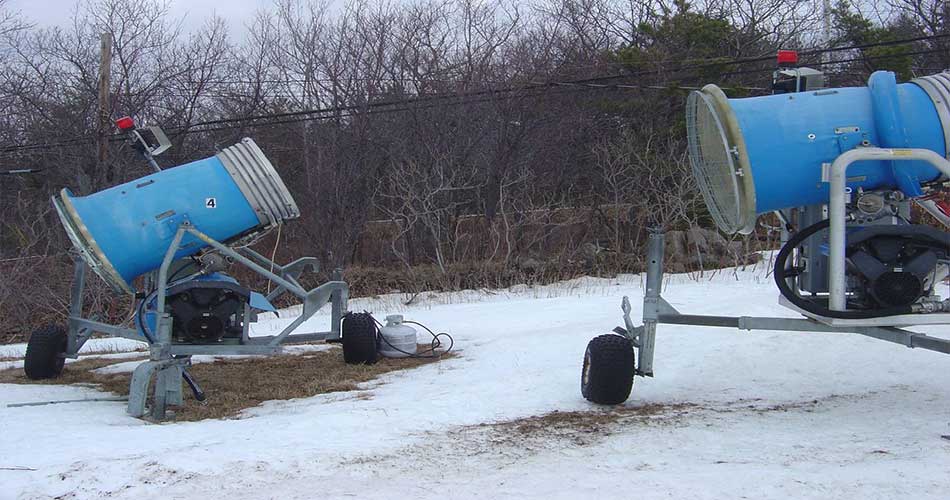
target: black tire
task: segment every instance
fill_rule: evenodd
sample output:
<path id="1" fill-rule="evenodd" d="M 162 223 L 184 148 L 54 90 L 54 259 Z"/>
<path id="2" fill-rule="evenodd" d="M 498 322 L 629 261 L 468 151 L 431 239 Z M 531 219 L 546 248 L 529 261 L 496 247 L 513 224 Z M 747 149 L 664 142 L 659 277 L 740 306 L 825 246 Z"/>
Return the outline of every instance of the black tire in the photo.
<path id="1" fill-rule="evenodd" d="M 629 396 L 632 388 L 635 371 L 635 357 L 632 343 L 628 338 L 618 335 L 609 334 L 596 337 L 589 342 L 585 353 L 581 381 L 582 395 L 588 400 L 598 404 L 611 405 L 623 403 Z"/>
<path id="2" fill-rule="evenodd" d="M 64 355 L 66 347 L 67 337 L 65 328 L 55 325 L 46 325 L 33 332 L 28 340 L 24 363 L 24 370 L 27 377 L 34 380 L 48 379 L 58 377 L 62 372 L 65 361 Z"/>
<path id="3" fill-rule="evenodd" d="M 376 362 L 378 349 L 377 342 L 377 326 L 370 313 L 351 313 L 344 316 L 342 323 L 342 342 L 344 361 L 348 364 L 372 364 Z"/>

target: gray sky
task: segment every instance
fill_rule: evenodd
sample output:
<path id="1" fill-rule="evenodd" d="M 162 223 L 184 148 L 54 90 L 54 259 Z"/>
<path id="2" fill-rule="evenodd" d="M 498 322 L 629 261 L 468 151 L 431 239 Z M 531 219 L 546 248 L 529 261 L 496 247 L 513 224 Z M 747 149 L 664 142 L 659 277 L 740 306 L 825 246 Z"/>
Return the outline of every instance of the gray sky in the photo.
<path id="1" fill-rule="evenodd" d="M 185 31 L 189 31 L 200 26 L 214 11 L 230 23 L 232 36 L 239 37 L 244 31 L 243 24 L 252 18 L 254 12 L 260 8 L 269 8 L 274 0 L 168 0 L 173 18 L 183 18 Z M 28 20 L 44 27 L 69 24 L 76 2 L 75 0 L 9 0 L 8 6 L 13 10 L 19 10 Z"/>

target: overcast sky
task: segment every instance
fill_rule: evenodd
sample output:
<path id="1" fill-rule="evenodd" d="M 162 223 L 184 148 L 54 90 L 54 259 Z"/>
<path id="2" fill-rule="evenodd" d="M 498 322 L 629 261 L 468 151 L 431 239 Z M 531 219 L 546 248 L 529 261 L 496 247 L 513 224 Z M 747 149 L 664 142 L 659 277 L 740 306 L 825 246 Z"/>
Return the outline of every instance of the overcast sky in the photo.
<path id="1" fill-rule="evenodd" d="M 244 23 L 252 18 L 255 11 L 261 8 L 269 8 L 274 0 L 169 0 L 172 17 L 183 18 L 185 31 L 190 31 L 199 26 L 214 12 L 228 21 L 231 26 L 231 35 L 240 35 L 244 30 Z M 14 10 L 18 10 L 27 18 L 40 26 L 48 26 L 65 25 L 69 23 L 76 4 L 76 0 L 9 0 L 8 6 Z"/>

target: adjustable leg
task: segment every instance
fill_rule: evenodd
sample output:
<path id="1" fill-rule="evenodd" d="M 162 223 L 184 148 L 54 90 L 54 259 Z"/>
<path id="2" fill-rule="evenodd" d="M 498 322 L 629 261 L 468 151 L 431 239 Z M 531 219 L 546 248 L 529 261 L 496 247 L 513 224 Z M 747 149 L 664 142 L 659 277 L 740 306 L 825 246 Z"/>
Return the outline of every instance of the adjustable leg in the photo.
<path id="1" fill-rule="evenodd" d="M 159 317 L 157 328 L 159 342 L 152 345 L 151 349 L 150 360 L 142 363 L 134 371 L 130 385 L 129 398 L 127 410 L 128 414 L 134 417 L 143 417 L 146 413 L 146 402 L 149 386 L 154 376 L 155 386 L 150 415 L 154 420 L 164 420 L 168 405 L 179 405 L 183 404 L 182 389 L 184 367 L 190 363 L 190 358 L 186 357 L 178 358 L 173 358 L 168 350 L 171 331 L 171 318 L 168 314 L 164 314 Z"/>
<path id="2" fill-rule="evenodd" d="M 74 255 L 74 275 L 71 292 L 71 300 L 67 333 L 67 344 L 65 354 L 67 357 L 76 358 L 79 350 L 92 333 L 87 330 L 82 330 L 80 325 L 78 319 L 82 318 L 83 300 L 85 280 L 86 263 L 80 255 Z"/>
<path id="3" fill-rule="evenodd" d="M 156 375 L 156 381 L 151 412 L 151 418 L 157 421 L 164 420 L 166 416 L 167 405 L 180 406 L 183 402 L 182 394 L 183 374 L 182 360 L 175 360 L 170 364 L 163 368 L 159 369 Z"/>
<path id="4" fill-rule="evenodd" d="M 653 376 L 653 363 L 656 328 L 660 313 L 665 303 L 661 297 L 661 291 L 663 279 L 663 263 L 665 240 L 663 232 L 651 232 L 649 239 L 646 290 L 644 295 L 643 312 L 643 326 L 638 339 L 639 349 L 638 374 L 645 376 Z"/>
<path id="5" fill-rule="evenodd" d="M 149 386 L 154 376 L 155 382 L 155 387 L 150 415 L 154 420 L 164 420 L 168 405 L 179 406 L 183 404 L 182 388 L 184 367 L 190 361 L 186 358 L 180 359 L 169 359 L 143 362 L 134 370 L 130 386 L 127 413 L 134 417 L 143 417 L 146 413 L 146 403 Z"/>

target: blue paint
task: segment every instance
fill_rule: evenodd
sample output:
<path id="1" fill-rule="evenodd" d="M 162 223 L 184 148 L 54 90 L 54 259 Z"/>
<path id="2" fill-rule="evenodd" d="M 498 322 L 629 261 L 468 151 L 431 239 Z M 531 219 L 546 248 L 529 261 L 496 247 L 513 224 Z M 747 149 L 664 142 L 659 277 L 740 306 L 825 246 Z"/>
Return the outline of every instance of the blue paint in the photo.
<path id="1" fill-rule="evenodd" d="M 896 84 L 893 73 L 876 71 L 868 82 L 871 86 L 728 100 L 736 116 L 747 147 L 755 189 L 757 214 L 785 208 L 825 203 L 829 200 L 829 185 L 821 181 L 821 164 L 831 162 L 842 153 L 859 146 L 864 139 L 874 146 L 888 148 L 921 148 L 931 150 L 942 156 L 947 155 L 942 126 L 933 102 L 921 88 L 912 83 Z M 848 169 L 849 187 L 856 189 L 898 188 L 910 196 L 919 196 L 921 183 L 938 179 L 940 172 L 926 162 L 863 161 L 855 163 Z M 858 127 L 858 132 L 834 132 L 845 127 Z"/>
<path id="2" fill-rule="evenodd" d="M 163 171 L 83 197 L 68 196 L 79 217 L 117 272 L 130 286 L 133 279 L 159 267 L 179 225 L 186 220 L 200 231 L 219 241 L 228 242 L 259 226 L 261 221 L 218 157 L 210 157 Z M 195 254 L 207 245 L 190 235 L 185 235 L 181 248 L 175 255 L 176 259 Z M 206 206 L 209 198 L 214 198 L 214 209 Z"/>
<path id="3" fill-rule="evenodd" d="M 250 296 L 249 303 L 252 308 L 262 311 L 268 312 L 272 312 L 277 313 L 277 310 L 275 306 L 267 300 L 266 296 L 257 292 L 250 291 Z"/>

